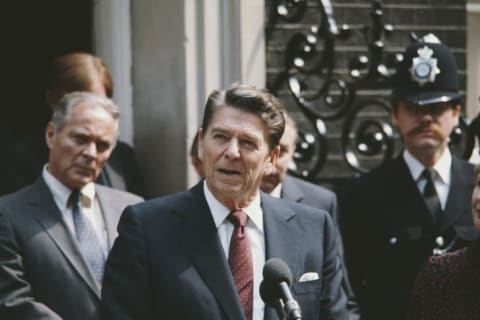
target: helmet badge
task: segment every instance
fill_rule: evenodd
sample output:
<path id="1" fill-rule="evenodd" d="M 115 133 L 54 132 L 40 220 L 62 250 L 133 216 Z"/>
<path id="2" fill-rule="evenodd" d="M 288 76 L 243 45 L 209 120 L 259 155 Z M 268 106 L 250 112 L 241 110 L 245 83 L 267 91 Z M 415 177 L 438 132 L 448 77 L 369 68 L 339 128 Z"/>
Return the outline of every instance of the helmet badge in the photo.
<path id="1" fill-rule="evenodd" d="M 425 85 L 426 83 L 435 81 L 436 75 L 440 73 L 440 70 L 437 65 L 437 58 L 432 58 L 433 50 L 425 46 L 417 50 L 418 56 L 412 59 L 412 67 L 408 70 L 410 71 L 412 80 L 416 82 L 421 86 Z"/>

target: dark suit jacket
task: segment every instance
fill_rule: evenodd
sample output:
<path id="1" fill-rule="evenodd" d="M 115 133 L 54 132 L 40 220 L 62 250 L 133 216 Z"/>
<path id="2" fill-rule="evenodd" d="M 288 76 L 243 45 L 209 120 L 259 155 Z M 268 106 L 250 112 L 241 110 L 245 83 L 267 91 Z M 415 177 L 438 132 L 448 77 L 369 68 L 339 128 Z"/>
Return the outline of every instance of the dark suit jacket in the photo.
<path id="1" fill-rule="evenodd" d="M 454 158 L 452 165 L 452 179 L 446 207 L 438 226 L 433 225 L 432 217 L 401 155 L 395 159 L 349 183 L 339 198 L 339 202 L 345 228 L 344 237 L 348 271 L 363 314 L 367 320 L 386 319 L 405 319 L 405 314 L 412 285 L 420 266 L 436 246 L 436 238 L 443 237 L 445 245 L 452 244 L 451 251 L 464 246 L 475 237 L 476 232 L 472 225 L 471 210 L 471 198 L 475 175 L 473 166 L 464 161 Z"/>
<path id="2" fill-rule="evenodd" d="M 201 181 L 197 186 L 186 192 L 152 200 L 126 209 L 119 224 L 119 235 L 108 258 L 102 296 L 102 319 L 127 319 L 144 320 L 149 319 L 216 320 L 225 319 L 238 320 L 244 317 L 227 260 L 221 246 L 213 220 L 203 193 L 203 184 Z M 326 212 L 262 194 L 261 203 L 264 213 L 266 259 L 274 257 L 283 259 L 291 268 L 294 281 L 292 289 L 302 309 L 305 319 L 346 319 L 346 299 L 341 289 L 342 271 L 336 248 L 335 229 Z M 299 283 L 298 279 L 304 272 L 317 272 L 321 278 L 315 281 Z M 265 319 L 278 319 L 273 309 L 265 308 Z"/>
<path id="3" fill-rule="evenodd" d="M 45 133 L 40 131 L 37 135 L 24 138 L 1 147 L 2 156 L 0 160 L 0 195 L 3 195 L 14 192 L 25 186 L 32 184 L 41 174 L 43 167 L 48 161 L 48 148 L 45 142 Z M 97 181 L 97 183 L 111 187 L 116 189 L 128 191 L 139 195 L 143 195 L 143 180 L 133 151 L 130 146 L 120 141 L 118 141 L 113 151 Z"/>
<path id="4" fill-rule="evenodd" d="M 285 199 L 300 203 L 319 209 L 327 211 L 333 219 L 337 229 L 337 237 L 339 252 L 339 254 L 344 262 L 344 254 L 343 241 L 340 234 L 340 227 L 338 219 L 338 214 L 337 197 L 333 192 L 327 189 L 288 175 L 284 177 L 282 184 L 281 197 Z M 342 286 L 348 299 L 347 306 L 349 316 L 349 320 L 355 320 L 360 318 L 360 310 L 348 278 L 348 274 L 344 266 L 344 278 L 342 282 Z"/>
<path id="5" fill-rule="evenodd" d="M 41 319 L 90 320 L 99 318 L 100 292 L 92 275 L 63 219 L 50 191 L 41 177 L 32 185 L 12 194 L 0 198 L 0 320 Z M 127 205 L 143 201 L 140 197 L 124 192 L 96 185 L 96 190 L 103 213 L 108 236 L 108 245 L 111 246 L 116 235 L 116 227 L 122 211 Z"/>

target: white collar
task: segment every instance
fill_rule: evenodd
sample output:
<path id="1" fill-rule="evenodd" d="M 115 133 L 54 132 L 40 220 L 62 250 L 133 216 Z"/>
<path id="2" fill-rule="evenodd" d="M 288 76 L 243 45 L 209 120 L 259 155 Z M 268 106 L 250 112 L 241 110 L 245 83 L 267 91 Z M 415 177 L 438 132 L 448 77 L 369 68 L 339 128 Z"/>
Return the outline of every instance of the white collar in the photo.
<path id="1" fill-rule="evenodd" d="M 230 210 L 226 207 L 219 201 L 215 197 L 209 190 L 205 179 L 203 185 L 203 189 L 206 200 L 217 228 L 225 221 L 230 212 Z M 256 196 L 253 200 L 248 207 L 242 208 L 242 209 L 248 216 L 250 221 L 263 233 L 263 215 L 260 203 L 260 197 L 258 191 Z"/>
<path id="2" fill-rule="evenodd" d="M 61 182 L 47 170 L 48 163 L 43 169 L 42 176 L 45 182 L 51 191 L 56 202 L 57 203 L 62 205 L 62 210 L 68 207 L 68 201 L 72 190 L 71 190 Z M 95 187 L 93 182 L 86 184 L 80 191 L 82 196 L 82 205 L 89 208 L 92 204 L 95 197 Z"/>
<path id="3" fill-rule="evenodd" d="M 438 176 L 444 183 L 449 184 L 451 177 L 451 172 L 452 158 L 450 150 L 447 148 L 438 161 L 433 166 Z M 418 161 L 409 151 L 405 149 L 403 153 L 403 157 L 412 176 L 415 181 L 418 181 L 422 173 L 425 168 L 425 166 Z"/>
<path id="4" fill-rule="evenodd" d="M 282 187 L 283 185 L 281 181 L 270 193 L 270 195 L 277 198 L 281 198 L 282 192 Z"/>

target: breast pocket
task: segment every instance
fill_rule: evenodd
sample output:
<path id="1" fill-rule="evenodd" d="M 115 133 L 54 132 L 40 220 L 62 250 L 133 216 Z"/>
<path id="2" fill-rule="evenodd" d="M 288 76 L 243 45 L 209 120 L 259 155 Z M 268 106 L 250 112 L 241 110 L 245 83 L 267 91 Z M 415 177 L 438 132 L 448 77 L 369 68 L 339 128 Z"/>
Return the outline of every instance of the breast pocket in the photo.
<path id="1" fill-rule="evenodd" d="M 302 311 L 303 319 L 318 319 L 320 314 L 320 301 L 321 297 L 322 285 L 320 278 L 319 280 L 308 281 L 304 282 L 296 282 L 292 284 L 292 292 L 295 298 L 299 304 Z"/>

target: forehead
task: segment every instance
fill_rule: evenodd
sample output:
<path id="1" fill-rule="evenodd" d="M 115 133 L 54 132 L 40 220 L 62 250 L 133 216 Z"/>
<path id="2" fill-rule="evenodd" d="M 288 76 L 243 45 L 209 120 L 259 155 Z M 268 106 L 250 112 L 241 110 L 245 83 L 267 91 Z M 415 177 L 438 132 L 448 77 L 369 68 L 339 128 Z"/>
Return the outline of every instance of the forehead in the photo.
<path id="1" fill-rule="evenodd" d="M 241 130 L 249 133 L 256 134 L 267 134 L 268 129 L 263 119 L 258 115 L 254 113 L 245 111 L 240 109 L 228 106 L 221 106 L 216 109 L 214 113 L 210 124 L 208 130 L 224 129 L 225 130 Z"/>
<path id="2" fill-rule="evenodd" d="M 88 127 L 92 130 L 98 131 L 111 130 L 114 132 L 117 130 L 118 122 L 109 112 L 99 105 L 89 101 L 84 101 L 76 105 L 70 112 L 65 122 L 65 127 Z"/>

